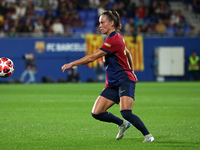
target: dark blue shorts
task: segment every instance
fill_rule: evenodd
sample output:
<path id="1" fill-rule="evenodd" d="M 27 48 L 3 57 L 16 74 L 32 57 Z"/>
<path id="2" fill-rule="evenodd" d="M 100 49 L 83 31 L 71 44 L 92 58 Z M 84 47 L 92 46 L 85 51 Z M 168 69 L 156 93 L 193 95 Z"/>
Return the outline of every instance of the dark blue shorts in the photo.
<path id="1" fill-rule="evenodd" d="M 137 84 L 133 81 L 128 81 L 121 83 L 119 87 L 107 87 L 102 91 L 100 95 L 108 99 L 113 101 L 117 104 L 119 104 L 120 100 L 120 97 L 123 96 L 128 96 L 133 98 L 134 100 L 135 98 L 135 84 Z"/>

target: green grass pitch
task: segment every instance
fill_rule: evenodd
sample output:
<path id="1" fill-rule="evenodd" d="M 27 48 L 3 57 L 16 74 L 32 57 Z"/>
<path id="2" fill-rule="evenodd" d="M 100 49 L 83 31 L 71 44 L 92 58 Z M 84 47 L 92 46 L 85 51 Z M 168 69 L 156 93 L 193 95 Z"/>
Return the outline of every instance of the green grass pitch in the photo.
<path id="1" fill-rule="evenodd" d="M 0 150 L 128 150 L 191 150 L 200 149 L 200 82 L 168 82 L 164 83 L 148 82 L 138 82 L 136 86 L 136 100 L 134 104 L 133 113 L 137 114 L 142 120 L 155 138 L 156 142 L 152 143 L 142 143 L 143 137 L 141 133 L 133 127 L 127 130 L 126 134 L 122 140 L 117 141 L 115 138 L 118 132 L 117 125 L 98 121 L 91 117 L 91 109 L 97 97 L 104 87 L 104 83 L 54 84 L 34 84 L 30 85 L 20 84 L 0 84 Z M 114 105 L 109 111 L 121 118 L 119 105 Z"/>

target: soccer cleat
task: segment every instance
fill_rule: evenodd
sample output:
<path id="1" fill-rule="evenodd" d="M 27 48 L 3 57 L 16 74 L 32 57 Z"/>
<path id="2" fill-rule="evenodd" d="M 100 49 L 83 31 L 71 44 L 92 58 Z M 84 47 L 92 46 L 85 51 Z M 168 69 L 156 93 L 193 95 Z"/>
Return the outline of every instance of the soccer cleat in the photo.
<path id="1" fill-rule="evenodd" d="M 146 139 L 142 142 L 154 142 L 155 141 L 154 137 L 150 134 L 149 134 L 143 137 Z"/>
<path id="2" fill-rule="evenodd" d="M 118 126 L 119 130 L 119 132 L 116 137 L 117 140 L 119 140 L 125 135 L 125 131 L 131 126 L 131 123 L 125 120 L 124 120 L 123 124 L 120 126 Z"/>

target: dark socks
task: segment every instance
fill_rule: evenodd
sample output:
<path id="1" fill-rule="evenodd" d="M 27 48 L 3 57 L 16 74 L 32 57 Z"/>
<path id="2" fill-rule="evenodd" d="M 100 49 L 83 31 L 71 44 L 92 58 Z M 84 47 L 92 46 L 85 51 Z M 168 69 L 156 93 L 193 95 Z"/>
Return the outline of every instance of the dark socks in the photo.
<path id="1" fill-rule="evenodd" d="M 141 131 L 144 136 L 148 134 L 149 134 L 149 132 L 142 121 L 141 120 L 138 116 L 133 114 L 131 110 L 122 110 L 121 113 L 124 119 L 125 119 L 131 123 L 133 125 L 140 131 Z"/>
<path id="2" fill-rule="evenodd" d="M 92 115 L 95 119 L 106 122 L 111 122 L 116 124 L 120 126 L 121 125 L 123 124 L 123 120 L 109 112 L 106 111 L 106 112 L 99 114 L 93 114 L 92 112 Z"/>

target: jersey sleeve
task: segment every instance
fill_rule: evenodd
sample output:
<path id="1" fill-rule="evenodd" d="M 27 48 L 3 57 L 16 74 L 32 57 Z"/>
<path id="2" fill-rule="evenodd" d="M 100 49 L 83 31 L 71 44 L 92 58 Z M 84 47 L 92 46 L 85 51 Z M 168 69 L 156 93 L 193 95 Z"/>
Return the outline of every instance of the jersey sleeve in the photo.
<path id="1" fill-rule="evenodd" d="M 111 37 L 110 39 L 106 39 L 100 49 L 108 53 L 109 54 L 113 53 L 113 51 L 114 53 L 116 49 L 115 48 L 116 45 L 114 39 L 113 41 Z"/>

